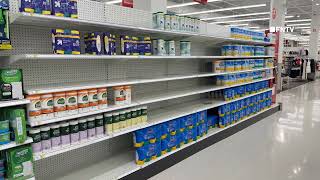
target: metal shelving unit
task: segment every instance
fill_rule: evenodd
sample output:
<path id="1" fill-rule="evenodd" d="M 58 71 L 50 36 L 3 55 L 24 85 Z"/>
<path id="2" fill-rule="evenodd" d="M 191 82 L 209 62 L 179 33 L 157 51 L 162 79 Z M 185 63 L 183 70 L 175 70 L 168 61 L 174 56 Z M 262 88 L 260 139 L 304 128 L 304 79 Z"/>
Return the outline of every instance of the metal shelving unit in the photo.
<path id="1" fill-rule="evenodd" d="M 94 88 L 127 85 L 134 85 L 131 104 L 121 106 L 109 105 L 108 108 L 91 111 L 84 113 L 51 119 L 30 121 L 29 125 L 34 127 L 97 114 L 119 110 L 142 105 L 148 105 L 148 120 L 146 124 L 142 124 L 83 142 L 37 154 L 34 155 L 36 179 L 116 179 L 125 177 L 138 172 L 175 155 L 216 135 L 238 126 L 268 111 L 263 111 L 224 129 L 213 129 L 206 136 L 184 146 L 142 166 L 138 166 L 134 161 L 134 156 L 131 133 L 139 129 L 145 128 L 187 115 L 216 107 L 258 94 L 272 90 L 271 88 L 245 97 L 230 101 L 217 100 L 205 98 L 204 93 L 225 89 L 262 81 L 274 79 L 273 77 L 266 76 L 262 79 L 230 86 L 219 86 L 213 85 L 210 78 L 220 75 L 267 70 L 273 70 L 274 67 L 240 71 L 219 73 L 207 72 L 206 62 L 216 60 L 251 59 L 262 59 L 273 58 L 273 56 L 211 56 L 220 53 L 217 49 L 222 43 L 247 44 L 254 45 L 269 46 L 273 44 L 268 42 L 243 40 L 231 38 L 227 29 L 220 30 L 210 29 L 211 26 L 203 26 L 199 33 L 158 30 L 149 28 L 153 18 L 144 15 L 147 13 L 128 8 L 123 9 L 117 6 L 107 6 L 96 1 L 78 0 L 78 7 L 79 19 L 24 13 L 18 12 L 18 0 L 11 0 L 10 4 L 12 8 L 11 17 L 11 34 L 13 50 L 0 53 L 3 62 L 1 66 L 12 68 L 22 68 L 24 76 L 24 91 L 29 95 L 51 93 Z M 51 49 L 51 40 L 50 31 L 53 28 L 78 29 L 81 33 L 93 31 L 114 33 L 118 35 L 124 33 L 130 35 L 143 35 L 170 40 L 192 42 L 192 56 L 135 56 L 53 55 Z M 128 23 L 128 19 L 139 20 L 139 22 Z M 180 50 L 176 48 L 178 55 Z"/>
<path id="2" fill-rule="evenodd" d="M 65 147 L 61 147 L 60 149 L 52 150 L 53 151 L 43 152 L 33 156 L 35 161 L 50 157 L 56 155 L 92 144 L 105 140 L 119 136 L 136 131 L 136 130 L 145 128 L 175 119 L 181 117 L 191 114 L 217 107 L 243 99 L 269 91 L 272 91 L 272 89 L 269 89 L 256 93 L 230 101 L 216 100 L 210 100 L 204 99 L 196 101 L 190 102 L 186 105 L 178 105 L 155 110 L 149 113 L 148 122 L 145 124 L 138 125 L 130 128 L 123 129 L 119 132 L 112 133 L 112 134 L 94 138 L 87 141 Z"/>

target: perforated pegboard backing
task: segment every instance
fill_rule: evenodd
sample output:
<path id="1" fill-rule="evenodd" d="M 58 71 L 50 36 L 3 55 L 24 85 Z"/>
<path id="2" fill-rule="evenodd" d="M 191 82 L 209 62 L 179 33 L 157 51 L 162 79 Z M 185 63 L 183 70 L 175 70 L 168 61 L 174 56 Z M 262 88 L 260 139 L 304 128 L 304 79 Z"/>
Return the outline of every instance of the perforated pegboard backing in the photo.
<path id="1" fill-rule="evenodd" d="M 121 136 L 88 146 L 78 149 L 74 150 L 58 155 L 50 157 L 46 159 L 40 161 L 36 161 L 35 166 L 35 174 L 37 180 L 53 180 L 64 175 L 80 168 L 86 167 L 91 165 L 104 159 L 110 158 L 113 155 L 120 151 L 129 150 L 127 149 L 132 149 L 132 138 L 131 133 L 127 135 Z M 134 160 L 134 157 L 131 159 Z"/>

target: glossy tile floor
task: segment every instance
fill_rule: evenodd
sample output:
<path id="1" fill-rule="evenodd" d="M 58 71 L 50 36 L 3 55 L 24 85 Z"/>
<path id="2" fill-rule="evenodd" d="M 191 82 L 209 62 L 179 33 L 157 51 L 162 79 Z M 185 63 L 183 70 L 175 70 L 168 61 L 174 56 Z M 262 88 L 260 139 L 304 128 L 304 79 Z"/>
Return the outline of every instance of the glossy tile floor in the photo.
<path id="1" fill-rule="evenodd" d="M 316 180 L 320 179 L 320 81 L 309 83 L 284 92 L 278 95 L 278 101 L 283 103 L 283 110 L 224 140 L 198 153 L 150 179 L 154 180 L 209 180 L 213 179 L 220 180 L 285 180 L 289 179 L 298 180 Z"/>

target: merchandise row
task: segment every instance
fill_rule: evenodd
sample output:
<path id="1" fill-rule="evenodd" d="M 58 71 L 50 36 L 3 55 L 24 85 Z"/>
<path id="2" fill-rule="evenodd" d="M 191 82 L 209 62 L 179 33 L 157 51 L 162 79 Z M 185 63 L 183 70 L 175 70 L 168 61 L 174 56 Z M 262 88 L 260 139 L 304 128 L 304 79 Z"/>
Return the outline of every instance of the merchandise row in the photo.
<path id="1" fill-rule="evenodd" d="M 259 112 L 271 106 L 272 104 L 272 91 L 268 91 L 270 92 L 267 92 L 250 97 L 218 107 L 219 125 L 219 127 L 225 127 L 238 121 L 249 116 L 251 116 L 258 112 Z"/>
<path id="2" fill-rule="evenodd" d="M 136 149 L 136 162 L 138 165 L 142 165 L 146 162 L 155 159 L 160 156 L 178 148 L 182 145 L 187 144 L 198 139 L 206 134 L 209 126 L 209 128 L 215 125 L 207 123 L 207 111 L 203 111 L 197 113 L 186 116 L 179 118 L 157 125 L 153 126 L 143 129 L 134 132 L 134 146 Z M 211 119 L 217 119 L 217 116 L 216 116 Z"/>
<path id="3" fill-rule="evenodd" d="M 33 140 L 32 147 L 35 154 L 43 152 L 44 153 L 49 152 L 53 150 L 58 150 L 62 148 L 66 148 L 71 145 L 76 145 L 99 138 L 116 133 L 121 131 L 147 122 L 147 107 L 139 107 L 137 108 L 124 110 L 110 113 L 106 113 L 98 115 L 81 118 L 74 120 L 67 121 L 56 124 L 47 125 L 29 129 L 29 135 Z"/>
<path id="4" fill-rule="evenodd" d="M 224 56 L 262 56 L 266 55 L 266 48 L 263 46 L 258 46 L 240 45 L 223 45 L 221 49 L 221 55 Z"/>
<path id="5" fill-rule="evenodd" d="M 237 39 L 250 40 L 257 41 L 261 41 L 270 42 L 270 38 L 266 37 L 264 32 L 259 32 L 246 29 L 236 27 L 232 27 L 230 28 L 231 32 L 231 37 Z"/>
<path id="6" fill-rule="evenodd" d="M 221 86 L 230 86 L 247 82 L 251 82 L 257 80 L 259 80 L 265 78 L 269 78 L 273 77 L 273 73 L 269 68 L 268 70 L 264 70 L 251 72 L 247 72 L 232 74 L 224 75 L 220 75 L 215 77 L 216 83 L 216 85 Z"/>
<path id="7" fill-rule="evenodd" d="M 37 120 L 46 120 L 51 119 L 57 117 L 61 117 L 83 113 L 91 111 L 95 111 L 99 109 L 103 109 L 108 108 L 108 104 L 116 105 L 120 105 L 131 104 L 131 86 L 116 86 L 109 88 L 101 88 L 85 89 L 76 91 L 60 92 L 55 93 L 51 94 L 45 94 L 27 95 L 26 98 L 31 101 L 27 108 L 28 112 L 28 118 L 30 121 Z M 109 99 L 108 96 L 108 91 L 109 93 Z"/>
<path id="8" fill-rule="evenodd" d="M 177 149 L 206 135 L 210 128 L 218 127 L 223 128 L 231 124 L 233 124 L 265 109 L 272 105 L 270 92 L 250 97 L 215 108 L 178 118 L 164 123 L 139 130 L 134 132 L 134 137 L 133 142 L 136 149 L 136 164 L 141 165 L 155 159 L 169 152 Z M 244 102 L 249 102 L 249 104 L 245 104 Z M 230 109 L 225 110 L 226 107 Z"/>
<path id="9" fill-rule="evenodd" d="M 162 39 L 152 39 L 148 36 L 143 36 L 139 37 L 126 35 L 120 35 L 119 40 L 120 48 L 117 48 L 117 39 L 115 34 L 94 32 L 85 33 L 84 37 L 85 47 L 85 54 L 96 55 L 117 55 L 117 49 L 119 49 L 121 55 L 132 55 L 136 56 L 141 55 L 149 56 L 153 54 L 153 55 L 164 56 L 168 55 L 171 56 L 176 56 L 176 43 L 174 40 L 170 40 L 166 41 Z M 81 54 L 80 32 L 76 30 L 60 29 L 53 29 L 52 32 L 53 41 L 52 45 L 54 54 L 71 54 L 76 55 Z M 191 56 L 191 42 L 187 41 L 180 41 L 180 56 Z"/>
<path id="10" fill-rule="evenodd" d="M 156 29 L 173 31 L 190 32 L 195 32 L 199 33 L 200 31 L 200 26 L 201 20 L 197 18 L 190 17 L 184 16 L 179 16 L 175 14 L 166 14 L 162 12 L 158 12 L 153 14 L 153 27 Z"/>
<path id="11" fill-rule="evenodd" d="M 213 68 L 213 72 L 217 73 L 230 72 L 241 71 L 257 69 L 262 68 L 270 68 L 274 67 L 272 59 L 247 59 L 245 60 L 239 59 L 237 60 L 216 60 L 212 62 Z"/>
<path id="12" fill-rule="evenodd" d="M 52 15 L 61 17 L 65 17 L 78 18 L 77 0 L 20 0 L 20 12 L 34 13 L 38 14 L 47 15 Z"/>
<path id="13" fill-rule="evenodd" d="M 268 80 L 264 81 L 263 81 L 245 85 L 221 90 L 212 92 L 211 91 L 210 96 L 216 99 L 222 99 L 226 101 L 234 100 L 245 96 L 263 91 L 269 88 L 270 87 L 269 82 Z"/>

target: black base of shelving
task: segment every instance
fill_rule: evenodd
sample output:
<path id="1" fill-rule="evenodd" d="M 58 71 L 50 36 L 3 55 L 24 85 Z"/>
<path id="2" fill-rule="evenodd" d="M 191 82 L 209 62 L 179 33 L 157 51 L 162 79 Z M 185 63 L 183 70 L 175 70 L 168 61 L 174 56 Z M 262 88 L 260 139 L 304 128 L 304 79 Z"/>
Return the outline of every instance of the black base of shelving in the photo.
<path id="1" fill-rule="evenodd" d="M 144 180 L 149 178 L 161 172 L 182 161 L 187 158 L 208 147 L 234 134 L 254 124 L 275 113 L 281 110 L 281 104 L 280 104 L 264 112 L 245 121 L 243 121 L 236 125 L 219 132 L 205 139 L 183 149 L 179 151 L 150 165 L 137 171 L 127 175 L 127 176 L 120 178 L 120 180 Z"/>

